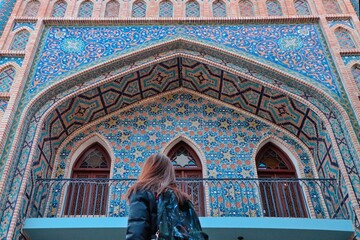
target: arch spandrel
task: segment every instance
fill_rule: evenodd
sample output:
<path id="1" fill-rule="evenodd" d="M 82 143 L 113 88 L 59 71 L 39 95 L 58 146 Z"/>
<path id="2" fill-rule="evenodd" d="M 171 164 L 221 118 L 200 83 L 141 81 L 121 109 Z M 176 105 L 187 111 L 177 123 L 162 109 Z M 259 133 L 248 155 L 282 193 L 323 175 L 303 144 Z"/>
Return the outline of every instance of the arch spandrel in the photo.
<path id="1" fill-rule="evenodd" d="M 208 25 L 190 25 L 136 26 L 114 26 L 100 27 L 50 26 L 46 28 L 37 55 L 29 81 L 29 93 L 36 93 L 70 73 L 78 72 L 96 64 L 115 58 L 120 55 L 138 51 L 147 47 L 167 42 L 176 39 L 184 39 L 205 44 L 209 46 L 226 50 L 241 55 L 245 55 L 254 61 L 261 62 L 276 69 L 293 74 L 306 80 L 331 94 L 338 96 L 342 94 L 342 87 L 336 74 L 327 48 L 320 29 L 316 24 L 305 23 L 303 24 L 273 24 L 265 26 L 257 25 L 222 25 L 218 26 Z M 83 39 L 98 40 L 96 45 Z M 287 31 L 287 36 L 283 37 L 282 31 Z M 43 71 L 42 66 L 46 66 L 47 71 Z M 90 33 L 92 37 L 86 36 Z"/>

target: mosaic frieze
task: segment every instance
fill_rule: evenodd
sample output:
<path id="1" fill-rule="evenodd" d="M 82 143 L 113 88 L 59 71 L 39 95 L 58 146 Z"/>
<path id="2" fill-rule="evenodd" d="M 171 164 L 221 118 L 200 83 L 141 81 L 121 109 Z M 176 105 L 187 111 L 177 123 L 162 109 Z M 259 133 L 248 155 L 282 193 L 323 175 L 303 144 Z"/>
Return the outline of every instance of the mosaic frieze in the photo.
<path id="1" fill-rule="evenodd" d="M 67 72 L 77 70 L 82 66 L 112 58 L 135 50 L 174 39 L 179 37 L 216 46 L 220 44 L 226 49 L 232 52 L 234 51 L 286 71 L 295 73 L 311 82 L 320 83 L 323 88 L 336 95 L 340 94 L 339 84 L 331 62 L 319 28 L 312 24 L 299 24 L 295 25 L 251 25 L 237 26 L 229 25 L 215 26 L 209 25 L 195 26 L 191 25 L 145 26 L 97 27 L 48 27 L 42 39 L 40 48 L 37 54 L 37 58 L 30 81 L 30 92 L 37 92 L 50 84 Z"/>

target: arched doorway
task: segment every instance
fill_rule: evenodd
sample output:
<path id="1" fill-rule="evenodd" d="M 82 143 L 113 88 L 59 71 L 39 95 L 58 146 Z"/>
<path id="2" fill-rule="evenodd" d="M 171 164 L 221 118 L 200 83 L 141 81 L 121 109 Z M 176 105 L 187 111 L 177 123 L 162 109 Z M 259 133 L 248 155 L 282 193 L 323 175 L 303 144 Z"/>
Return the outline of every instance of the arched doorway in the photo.
<path id="1" fill-rule="evenodd" d="M 108 189 L 108 182 L 100 179 L 108 179 L 110 175 L 110 170 L 111 162 L 110 157 L 106 150 L 98 143 L 94 143 L 85 149 L 75 162 L 72 170 L 71 179 L 67 192 L 66 203 L 66 207 L 64 210 L 64 215 L 104 215 L 106 212 Z M 81 179 L 88 179 L 85 181 Z"/>
<path id="2" fill-rule="evenodd" d="M 264 216 L 271 217 L 307 217 L 307 211 L 304 202 L 304 200 L 300 183 L 297 179 L 296 170 L 288 156 L 278 147 L 272 143 L 268 143 L 261 148 L 256 157 L 256 164 L 258 175 L 260 179 L 259 183 Z"/>
<path id="3" fill-rule="evenodd" d="M 200 179 L 203 177 L 202 170 L 201 162 L 197 154 L 189 145 L 182 141 L 180 141 L 169 151 L 168 156 L 171 160 L 175 168 L 176 179 L 182 179 L 186 178 L 191 179 Z M 202 181 L 180 181 L 179 187 L 185 192 L 188 193 L 191 199 L 194 204 L 196 210 L 200 216 L 204 216 L 205 212 L 204 205 L 204 189 Z"/>

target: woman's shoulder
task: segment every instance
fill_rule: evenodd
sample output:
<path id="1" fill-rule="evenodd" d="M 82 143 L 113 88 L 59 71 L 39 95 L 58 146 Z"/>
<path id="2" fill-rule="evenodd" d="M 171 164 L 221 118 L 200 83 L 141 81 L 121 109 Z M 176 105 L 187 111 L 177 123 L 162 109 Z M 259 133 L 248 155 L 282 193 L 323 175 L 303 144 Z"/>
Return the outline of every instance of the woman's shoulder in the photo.
<path id="1" fill-rule="evenodd" d="M 150 200 L 155 199 L 155 196 L 151 191 L 142 189 L 138 189 L 135 193 L 134 191 L 130 196 L 130 199 L 137 199 L 141 198 Z"/>

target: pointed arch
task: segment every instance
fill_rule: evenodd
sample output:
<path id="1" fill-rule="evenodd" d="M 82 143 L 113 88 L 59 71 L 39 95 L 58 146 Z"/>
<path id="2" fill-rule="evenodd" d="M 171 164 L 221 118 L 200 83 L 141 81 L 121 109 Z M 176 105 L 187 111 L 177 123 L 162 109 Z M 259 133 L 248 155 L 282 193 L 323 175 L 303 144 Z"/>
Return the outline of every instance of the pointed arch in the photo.
<path id="1" fill-rule="evenodd" d="M 88 0 L 89 1 L 85 1 L 81 3 L 78 11 L 78 17 L 89 18 L 91 18 L 92 17 L 94 5 L 93 2 Z"/>
<path id="2" fill-rule="evenodd" d="M 104 15 L 106 17 L 119 17 L 120 7 L 120 3 L 116 0 L 112 0 L 108 2 L 107 1 Z"/>
<path id="3" fill-rule="evenodd" d="M 200 6 L 198 2 L 194 0 L 190 0 L 186 2 L 185 16 L 188 17 L 200 17 Z"/>
<path id="4" fill-rule="evenodd" d="M 354 64 L 351 69 L 351 72 L 357 86 L 359 92 L 360 90 L 360 64 Z"/>
<path id="5" fill-rule="evenodd" d="M 66 12 L 67 6 L 67 2 L 63 0 L 60 0 L 58 1 L 54 4 L 53 9 L 51 15 L 53 17 L 64 17 Z"/>
<path id="6" fill-rule="evenodd" d="M 226 8 L 226 4 L 221 0 L 215 0 L 212 4 L 213 17 L 226 17 L 227 15 Z"/>
<path id="7" fill-rule="evenodd" d="M 336 1 L 338 0 L 322 0 L 324 7 L 325 10 L 327 14 L 342 14 L 342 12 L 338 2 Z"/>
<path id="8" fill-rule="evenodd" d="M 164 0 L 160 2 L 159 7 L 159 17 L 173 17 L 173 5 L 171 1 L 167 0 Z"/>
<path id="9" fill-rule="evenodd" d="M 239 3 L 239 8 L 240 16 L 248 17 L 256 15 L 255 14 L 255 12 L 254 5 L 251 0 L 240 0 Z"/>
<path id="10" fill-rule="evenodd" d="M 172 162 L 175 169 L 176 178 L 181 179 L 185 178 L 196 179 L 202 179 L 203 177 L 201 160 L 192 147 L 188 145 L 185 141 L 179 141 L 171 148 L 167 154 Z M 179 188 L 180 188 L 190 196 L 193 203 L 197 212 L 201 216 L 205 216 L 205 200 L 204 187 L 201 181 L 190 181 L 181 182 L 181 180 L 178 184 Z"/>
<path id="11" fill-rule="evenodd" d="M 140 18 L 141 17 L 146 17 L 146 13 L 147 7 L 145 2 L 141 0 L 137 0 L 139 1 L 134 2 L 132 9 L 132 17 Z"/>
<path id="12" fill-rule="evenodd" d="M 346 29 L 342 27 L 337 27 L 334 32 L 341 49 L 352 49 L 356 48 L 356 45 L 352 37 L 350 32 Z"/>
<path id="13" fill-rule="evenodd" d="M 24 18 L 25 17 L 36 17 L 40 8 L 40 2 L 37 0 L 32 0 L 27 3 L 23 13 Z"/>
<path id="14" fill-rule="evenodd" d="M 21 51 L 25 50 L 28 40 L 30 36 L 30 32 L 28 30 L 22 29 L 24 30 L 21 30 L 14 35 L 12 43 L 10 47 L 10 50 L 19 51 Z"/>
<path id="15" fill-rule="evenodd" d="M 16 75 L 16 71 L 15 67 L 11 66 L 8 66 L 3 69 L 0 68 L 0 93 L 6 93 L 10 91 L 11 87 Z"/>
<path id="16" fill-rule="evenodd" d="M 299 217 L 303 218 L 308 216 L 307 210 L 305 203 L 301 186 L 299 181 L 290 180 L 293 178 L 297 178 L 296 169 L 288 155 L 277 146 L 271 142 L 268 142 L 259 150 L 256 156 L 256 167 L 259 179 L 270 179 L 268 180 L 260 180 L 259 183 L 260 193 L 262 201 L 264 217 Z"/>
<path id="17" fill-rule="evenodd" d="M 103 215 L 106 213 L 108 193 L 108 185 L 104 182 L 99 181 L 89 182 L 75 181 L 69 183 L 66 200 L 66 206 L 64 210 L 64 215 Z M 101 144 L 95 143 L 86 148 L 77 159 L 72 169 L 71 178 L 75 179 L 78 178 L 82 179 L 86 178 L 97 179 L 108 179 L 110 175 L 110 170 L 111 162 L 110 157 L 106 150 L 102 146 Z"/>
<path id="18" fill-rule="evenodd" d="M 311 12 L 310 7 L 307 1 L 308 0 L 295 0 L 294 5 L 298 16 L 299 15 L 311 15 Z"/>
<path id="19" fill-rule="evenodd" d="M 267 12 L 269 16 L 282 16 L 283 14 L 282 9 L 280 3 L 276 0 L 267 0 L 266 2 Z"/>

